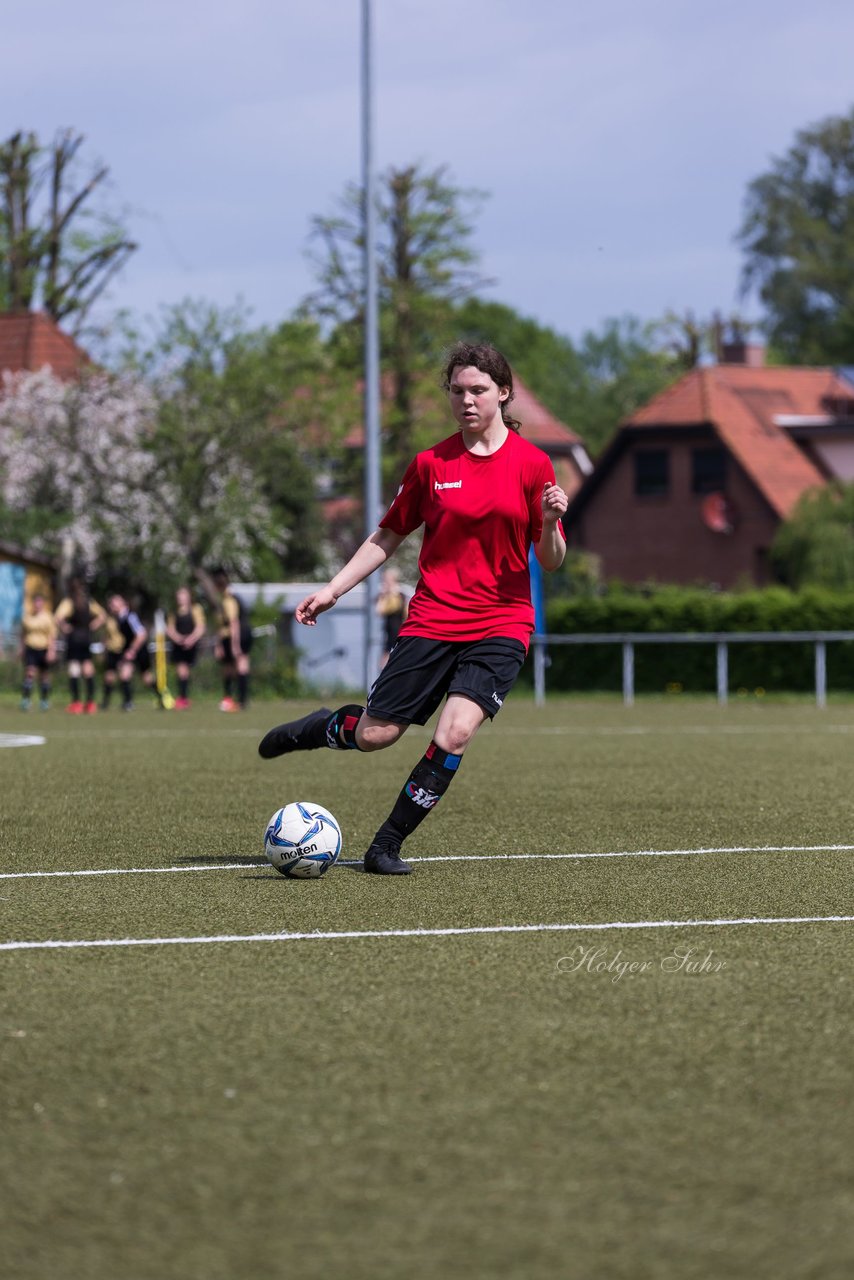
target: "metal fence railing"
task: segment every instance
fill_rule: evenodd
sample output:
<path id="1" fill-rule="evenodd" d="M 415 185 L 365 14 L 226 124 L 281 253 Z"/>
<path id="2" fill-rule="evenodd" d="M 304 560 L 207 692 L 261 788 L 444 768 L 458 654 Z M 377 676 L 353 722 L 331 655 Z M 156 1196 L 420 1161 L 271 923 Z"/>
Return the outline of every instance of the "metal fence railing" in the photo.
<path id="1" fill-rule="evenodd" d="M 616 633 L 534 634 L 532 638 L 535 702 L 538 707 L 545 704 L 547 655 L 548 647 L 554 645 L 618 644 L 622 646 L 622 683 L 623 701 L 626 706 L 633 705 L 635 697 L 635 646 L 647 644 L 712 644 L 716 646 L 716 684 L 717 702 L 725 706 L 728 700 L 729 645 L 744 643 L 784 643 L 809 642 L 814 645 L 815 687 L 816 706 L 823 708 L 827 704 L 827 643 L 854 640 L 854 631 L 792 631 L 785 632 L 645 633 Z"/>

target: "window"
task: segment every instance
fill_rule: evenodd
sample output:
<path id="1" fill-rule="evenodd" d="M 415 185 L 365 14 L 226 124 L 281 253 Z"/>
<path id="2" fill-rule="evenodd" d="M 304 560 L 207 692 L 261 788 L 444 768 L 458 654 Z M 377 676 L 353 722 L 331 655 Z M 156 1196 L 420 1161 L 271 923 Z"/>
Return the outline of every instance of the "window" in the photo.
<path id="1" fill-rule="evenodd" d="M 665 450 L 640 450 L 634 453 L 635 477 L 635 494 L 642 497 L 657 496 L 666 496 L 669 491 L 669 452 Z"/>
<path id="2" fill-rule="evenodd" d="M 697 495 L 724 491 L 726 484 L 727 462 L 726 450 L 719 447 L 692 449 L 692 492 Z"/>

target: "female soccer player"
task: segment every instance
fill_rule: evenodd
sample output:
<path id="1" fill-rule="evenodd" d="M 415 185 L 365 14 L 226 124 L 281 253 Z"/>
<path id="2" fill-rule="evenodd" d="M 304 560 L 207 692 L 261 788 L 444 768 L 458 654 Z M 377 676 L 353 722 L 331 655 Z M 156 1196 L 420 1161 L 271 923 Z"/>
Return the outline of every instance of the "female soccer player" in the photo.
<path id="1" fill-rule="evenodd" d="M 558 569 L 566 552 L 560 519 L 567 507 L 567 495 L 556 483 L 549 456 L 522 438 L 508 408 L 513 397 L 513 377 L 507 361 L 493 346 L 458 343 L 449 354 L 444 382 L 459 431 L 411 461 L 397 495 L 377 528 L 328 585 L 304 599 L 294 612 L 298 622 L 310 626 L 344 594 L 385 563 L 409 533 L 425 524 L 419 562 L 420 578 L 398 640 L 369 695 L 367 708 L 349 704 L 334 712 L 324 709 L 271 730 L 258 746 L 262 758 L 322 747 L 375 751 L 395 744 L 410 724 L 424 724 L 446 698 L 431 743 L 415 767 L 363 858 L 366 872 L 407 875 L 412 869 L 400 857 L 401 845 L 443 795 L 458 771 L 464 752 L 484 721 L 497 715 L 522 666 L 534 621 L 528 563 L 530 545 L 545 571 Z"/>
<path id="2" fill-rule="evenodd" d="M 55 658 L 55 645 L 57 633 L 57 624 L 41 592 L 32 597 L 31 607 L 24 610 L 21 622 L 20 654 L 24 668 L 21 705 L 22 710 L 30 710 L 32 692 L 37 676 L 40 684 L 40 706 L 42 710 L 48 710 L 51 686 L 50 672 Z"/>
<path id="3" fill-rule="evenodd" d="M 190 673 L 196 661 L 199 643 L 205 634 L 206 628 L 205 614 L 199 604 L 193 603 L 190 591 L 187 587 L 179 587 L 176 592 L 176 606 L 174 612 L 170 613 L 166 622 L 166 632 L 173 646 L 172 655 L 176 668 L 179 695 L 175 702 L 175 709 L 185 710 L 190 708 L 189 691 Z"/>
<path id="4" fill-rule="evenodd" d="M 221 667 L 223 682 L 223 697 L 219 705 L 220 711 L 233 712 L 246 709 L 248 701 L 250 666 L 250 655 L 253 639 L 248 613 L 242 601 L 231 592 L 228 574 L 222 567 L 212 572 L 213 583 L 218 593 L 218 613 L 219 629 L 215 655 Z M 233 697 L 235 676 L 237 684 L 237 703 Z"/>
<path id="5" fill-rule="evenodd" d="M 69 595 L 61 601 L 55 613 L 56 622 L 66 641 L 66 657 L 71 697 L 71 701 L 65 710 L 73 714 L 92 714 L 96 713 L 94 667 L 91 655 L 91 646 L 95 632 L 105 624 L 106 615 L 100 605 L 90 599 L 86 585 L 79 579 L 73 579 L 70 584 Z M 85 704 L 81 699 L 81 676 L 85 681 L 86 699 Z"/>
<path id="6" fill-rule="evenodd" d="M 128 712 L 134 709 L 132 686 L 133 673 L 137 670 L 144 686 L 155 694 L 158 704 L 162 706 L 161 696 L 156 687 L 148 646 L 148 632 L 136 612 L 131 609 L 126 599 L 120 593 L 113 593 L 108 600 L 108 608 L 123 639 L 123 648 L 119 659 L 118 674 L 122 692 L 122 710 Z"/>
<path id="7" fill-rule="evenodd" d="M 382 620 L 383 630 L 383 650 L 379 665 L 384 668 L 390 652 L 396 642 L 401 626 L 406 619 L 407 605 L 406 598 L 400 588 L 400 578 L 397 569 L 393 567 L 383 570 L 380 590 L 375 609 Z"/>
<path id="8" fill-rule="evenodd" d="M 101 704 L 101 711 L 108 711 L 112 695 L 119 678 L 118 674 L 126 644 L 125 637 L 121 630 L 115 617 L 108 612 L 106 619 L 103 642 L 104 654 L 103 681 Z"/>

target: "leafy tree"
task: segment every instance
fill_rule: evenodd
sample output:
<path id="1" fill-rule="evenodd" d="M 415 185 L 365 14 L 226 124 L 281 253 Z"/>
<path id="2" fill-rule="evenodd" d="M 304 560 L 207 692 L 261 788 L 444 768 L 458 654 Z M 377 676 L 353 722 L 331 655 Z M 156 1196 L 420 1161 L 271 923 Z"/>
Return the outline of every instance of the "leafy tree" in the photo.
<path id="1" fill-rule="evenodd" d="M 842 590 L 854 588 L 854 485 L 837 483 L 804 494 L 789 520 L 780 526 L 772 548 L 772 562 L 782 582 L 796 590 L 806 586 L 820 586 Z"/>
<path id="2" fill-rule="evenodd" d="M 746 343 L 751 331 L 757 326 L 739 313 L 734 313 L 725 319 L 720 313 L 715 313 L 708 319 L 699 318 L 689 309 L 682 312 L 671 310 L 650 326 L 650 333 L 659 347 L 671 357 L 678 371 L 687 372 L 699 366 L 706 356 L 717 362 L 723 359 L 726 342 Z"/>
<path id="3" fill-rule="evenodd" d="M 412 452 L 417 408 L 420 417 L 425 395 L 436 401 L 435 378 L 428 384 L 444 334 L 449 306 L 467 296 L 484 283 L 476 269 L 478 256 L 471 243 L 473 215 L 484 197 L 480 192 L 453 185 L 444 166 L 429 171 L 416 165 L 388 169 L 380 179 L 377 206 L 378 262 L 382 363 L 390 379 L 392 406 L 385 423 L 389 471 L 396 476 Z M 333 215 L 315 217 L 312 226 L 313 249 L 311 256 L 319 286 L 304 302 L 304 312 L 333 327 L 333 344 L 346 364 L 357 370 L 361 358 L 363 314 L 363 230 L 364 192 L 359 185 L 349 184 Z"/>
<path id="4" fill-rule="evenodd" d="M 205 303 L 187 302 L 167 310 L 152 345 L 136 354 L 135 361 L 155 391 L 157 410 L 151 445 L 158 481 L 168 491 L 181 495 L 172 517 L 180 525 L 188 568 L 199 577 L 213 558 L 227 563 L 235 573 L 263 578 L 302 577 L 316 570 L 321 554 L 322 533 L 317 505 L 317 470 L 319 459 L 334 451 L 334 425 L 341 396 L 316 328 L 305 322 L 288 322 L 275 331 L 249 331 L 239 308 L 222 311 Z M 344 411 L 337 413 L 339 436 L 353 418 Z"/>
<path id="5" fill-rule="evenodd" d="M 104 189 L 110 170 L 104 165 L 97 165 L 86 175 L 81 171 L 78 156 L 84 137 L 64 129 L 47 148 L 40 144 L 35 134 L 14 133 L 0 147 L 0 311 L 41 309 L 76 332 L 112 277 L 136 249 L 119 218 L 91 202 Z"/>
<path id="6" fill-rule="evenodd" d="M 848 115 L 828 118 L 798 133 L 791 149 L 748 186 L 745 213 L 738 237 L 746 255 L 742 281 L 745 293 L 756 287 L 767 312 L 769 338 L 788 363 L 850 362 L 854 348 L 854 109 Z"/>

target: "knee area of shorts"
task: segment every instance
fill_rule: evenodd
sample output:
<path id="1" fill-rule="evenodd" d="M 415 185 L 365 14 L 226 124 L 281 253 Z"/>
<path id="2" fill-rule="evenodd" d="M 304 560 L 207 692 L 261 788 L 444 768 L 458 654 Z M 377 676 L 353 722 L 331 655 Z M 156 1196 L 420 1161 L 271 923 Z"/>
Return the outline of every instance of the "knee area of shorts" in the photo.
<path id="1" fill-rule="evenodd" d="M 81 674 L 81 663 L 75 659 L 68 662 L 68 673 L 71 678 L 79 678 Z"/>

